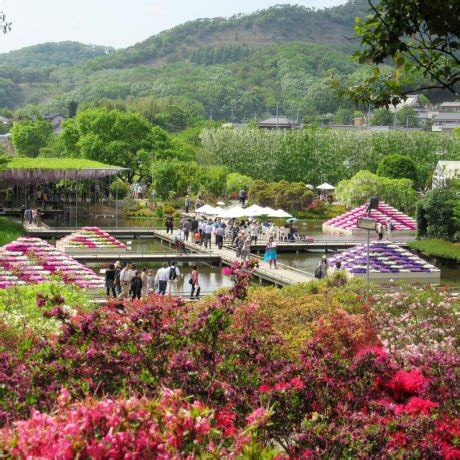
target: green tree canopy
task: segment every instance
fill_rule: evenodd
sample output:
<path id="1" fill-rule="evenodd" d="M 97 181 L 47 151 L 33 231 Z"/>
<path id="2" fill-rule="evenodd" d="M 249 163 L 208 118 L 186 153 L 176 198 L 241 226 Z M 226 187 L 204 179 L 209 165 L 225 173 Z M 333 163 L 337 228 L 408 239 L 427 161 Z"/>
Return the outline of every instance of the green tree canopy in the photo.
<path id="1" fill-rule="evenodd" d="M 131 175 L 137 175 L 142 179 L 150 179 L 151 162 L 160 158 L 173 158 L 177 154 L 184 154 L 182 147 L 175 143 L 167 133 L 159 127 L 153 127 L 147 119 L 138 113 L 121 111 L 116 109 L 111 110 L 104 108 L 89 109 L 79 113 L 75 118 L 67 120 L 63 125 L 64 129 L 62 138 L 67 154 L 117 165 L 131 169 Z"/>
<path id="2" fill-rule="evenodd" d="M 11 136 L 14 147 L 19 155 L 34 157 L 38 155 L 41 148 L 45 147 L 49 142 L 52 136 L 53 130 L 51 123 L 38 118 L 33 121 L 25 120 L 14 123 L 11 129 Z"/>
<path id="3" fill-rule="evenodd" d="M 396 118 L 397 124 L 401 126 L 414 127 L 418 127 L 420 124 L 419 120 L 416 116 L 416 112 L 412 107 L 408 106 L 403 106 L 396 114 Z"/>
<path id="4" fill-rule="evenodd" d="M 384 177 L 395 179 L 400 179 L 404 178 L 411 179 L 416 185 L 418 178 L 417 167 L 414 161 L 408 156 L 397 154 L 393 154 L 383 157 L 378 166 L 377 171 L 377 175 Z"/>
<path id="5" fill-rule="evenodd" d="M 335 193 L 337 198 L 340 202 L 348 207 L 355 207 L 363 204 L 372 196 L 376 195 L 383 201 L 392 206 L 404 212 L 413 213 L 418 199 L 417 194 L 413 188 L 413 182 L 409 179 L 392 179 L 378 176 L 366 170 L 361 170 L 349 180 L 343 180 L 337 185 Z"/>
<path id="6" fill-rule="evenodd" d="M 231 173 L 227 175 L 226 184 L 226 193 L 234 193 L 238 192 L 242 189 L 248 190 L 254 182 L 254 180 L 248 176 L 242 174 L 236 173 Z"/>
<path id="7" fill-rule="evenodd" d="M 453 238 L 456 233 L 460 231 L 458 227 L 458 203 L 460 199 L 459 187 L 446 189 L 435 189 L 427 193 L 425 197 L 418 203 L 417 208 L 418 236 L 423 237 L 447 239 Z"/>
<path id="8" fill-rule="evenodd" d="M 388 126 L 393 125 L 394 120 L 394 116 L 389 110 L 385 108 L 380 108 L 382 109 L 377 109 L 374 113 L 372 118 L 370 121 L 371 125 L 376 126 Z"/>
<path id="9" fill-rule="evenodd" d="M 456 0 L 446 0 L 442 2 L 437 0 L 387 0 L 373 1 L 369 0 L 369 4 L 373 11 L 372 15 L 363 20 L 358 18 L 355 30 L 356 34 L 361 40 L 360 50 L 355 53 L 360 63 L 370 63 L 373 67 L 373 74 L 362 84 L 350 87 L 344 92 L 360 102 L 370 103 L 379 106 L 395 105 L 411 93 L 425 89 L 445 89 L 458 95 L 458 85 L 460 81 L 459 34 L 460 3 Z M 382 72 L 381 64 L 391 59 L 395 65 L 390 73 Z M 380 80 L 383 84 L 375 85 Z"/>

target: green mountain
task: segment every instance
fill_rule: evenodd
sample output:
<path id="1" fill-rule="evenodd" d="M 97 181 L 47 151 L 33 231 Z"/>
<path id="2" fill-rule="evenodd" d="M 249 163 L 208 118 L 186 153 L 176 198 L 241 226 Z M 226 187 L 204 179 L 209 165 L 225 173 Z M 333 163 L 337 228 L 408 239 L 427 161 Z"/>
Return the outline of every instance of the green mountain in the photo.
<path id="1" fill-rule="evenodd" d="M 247 15 L 191 21 L 156 35 L 131 47 L 115 51 L 109 48 L 88 46 L 69 42 L 44 44 L 0 55 L 0 107 L 17 107 L 27 104 L 41 104 L 42 110 L 63 110 L 67 101 L 85 102 L 104 99 L 121 99 L 151 96 L 158 98 L 172 97 L 202 114 L 219 118 L 228 117 L 232 113 L 240 117 L 271 112 L 277 103 L 285 113 L 328 112 L 337 110 L 338 104 L 325 83 L 331 74 L 352 78 L 359 66 L 348 58 L 357 44 L 352 40 L 354 17 L 366 15 L 367 0 L 355 0 L 334 8 L 316 10 L 298 6 L 281 5 Z"/>

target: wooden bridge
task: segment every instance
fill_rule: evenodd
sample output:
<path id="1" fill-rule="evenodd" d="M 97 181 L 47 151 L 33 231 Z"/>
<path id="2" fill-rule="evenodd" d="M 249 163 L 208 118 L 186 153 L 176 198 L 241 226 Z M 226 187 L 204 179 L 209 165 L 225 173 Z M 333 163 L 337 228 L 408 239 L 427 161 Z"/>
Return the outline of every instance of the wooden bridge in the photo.
<path id="1" fill-rule="evenodd" d="M 295 284 L 301 282 L 307 282 L 314 279 L 314 275 L 310 273 L 300 270 L 278 263 L 278 269 L 270 268 L 269 263 L 257 256 L 250 255 L 259 259 L 259 266 L 254 269 L 254 275 L 260 280 L 264 280 L 279 286 Z M 184 244 L 188 250 L 197 253 L 218 255 L 222 263 L 226 265 L 231 265 L 236 258 L 235 251 L 225 246 L 220 250 L 212 241 L 212 249 L 206 249 L 202 246 L 188 242 Z M 169 233 L 168 235 L 165 230 L 156 230 L 156 237 L 162 241 L 169 244 L 173 244 L 173 236 Z"/>
<path id="2" fill-rule="evenodd" d="M 89 263 L 102 263 L 104 264 L 113 263 L 117 261 L 122 261 L 130 263 L 136 262 L 139 263 L 161 263 L 175 261 L 179 264 L 207 263 L 214 264 L 221 264 L 221 258 L 219 254 L 203 253 L 190 253 L 185 254 L 165 253 L 166 254 L 154 253 L 148 254 L 132 252 L 125 252 L 101 253 L 97 254 L 93 253 L 81 253 L 76 252 L 67 252 L 68 255 L 80 262 Z"/>

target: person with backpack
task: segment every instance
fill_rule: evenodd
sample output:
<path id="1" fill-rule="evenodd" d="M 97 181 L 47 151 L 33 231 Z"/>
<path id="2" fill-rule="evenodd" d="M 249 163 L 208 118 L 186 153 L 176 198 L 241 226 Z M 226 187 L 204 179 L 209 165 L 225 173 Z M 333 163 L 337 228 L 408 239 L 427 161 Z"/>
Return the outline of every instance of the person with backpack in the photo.
<path id="1" fill-rule="evenodd" d="M 166 231 L 167 235 L 170 231 L 172 235 L 173 234 L 174 224 L 174 220 L 172 215 L 171 214 L 166 217 L 165 225 L 166 227 Z"/>
<path id="2" fill-rule="evenodd" d="M 323 255 L 318 266 L 315 271 L 315 278 L 320 279 L 326 278 L 328 275 L 328 269 L 329 267 L 327 259 L 325 255 Z"/>
<path id="3" fill-rule="evenodd" d="M 131 295 L 133 300 L 136 298 L 140 300 L 142 291 L 143 284 L 142 280 L 138 271 L 136 271 L 132 279 L 131 278 L 130 287 Z"/>
<path id="4" fill-rule="evenodd" d="M 179 269 L 174 261 L 172 261 L 169 268 L 168 292 L 169 295 L 171 295 L 171 290 L 176 295 L 178 294 L 178 290 L 177 286 L 180 273 Z"/>

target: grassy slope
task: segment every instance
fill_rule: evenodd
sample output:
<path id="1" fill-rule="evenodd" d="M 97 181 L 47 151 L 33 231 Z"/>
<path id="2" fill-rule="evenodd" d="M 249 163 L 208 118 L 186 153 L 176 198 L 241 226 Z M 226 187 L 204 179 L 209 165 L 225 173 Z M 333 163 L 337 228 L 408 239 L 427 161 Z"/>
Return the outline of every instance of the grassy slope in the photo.
<path id="1" fill-rule="evenodd" d="M 420 251 L 425 254 L 429 256 L 433 256 L 448 259 L 453 259 L 460 263 L 460 243 L 453 243 L 446 241 L 438 239 L 427 239 L 410 242 L 409 241 L 408 246 L 412 249 Z"/>
<path id="2" fill-rule="evenodd" d="M 8 169 L 74 169 L 97 168 L 114 168 L 114 166 L 90 160 L 69 158 L 39 158 L 13 157 L 8 164 Z"/>
<path id="3" fill-rule="evenodd" d="M 24 230 L 21 224 L 13 222 L 4 217 L 0 217 L 0 247 L 16 239 L 24 234 Z"/>

